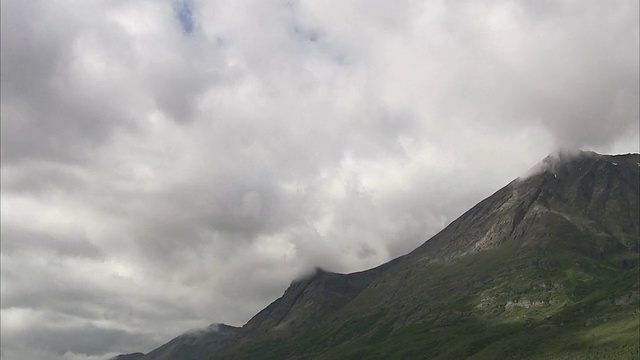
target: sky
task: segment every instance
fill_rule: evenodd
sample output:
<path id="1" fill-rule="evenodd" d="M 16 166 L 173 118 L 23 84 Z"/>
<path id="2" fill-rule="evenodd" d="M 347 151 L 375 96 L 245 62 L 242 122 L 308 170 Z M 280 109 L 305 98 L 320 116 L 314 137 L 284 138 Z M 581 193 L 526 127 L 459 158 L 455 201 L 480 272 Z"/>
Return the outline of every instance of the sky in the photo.
<path id="1" fill-rule="evenodd" d="M 225 1 L 185 0 L 3 0 L 1 12 L 1 360 L 101 360 L 122 352 L 149 351 L 185 331 L 218 322 L 239 326 L 282 294 L 291 281 L 318 266 L 337 273 L 364 270 L 411 251 L 479 201 L 526 172 L 548 154 L 559 149 L 581 149 L 607 153 L 639 152 L 639 3 L 635 0 L 600 1 L 492 0 L 469 1 L 353 0 L 310 1 L 252 0 Z"/>

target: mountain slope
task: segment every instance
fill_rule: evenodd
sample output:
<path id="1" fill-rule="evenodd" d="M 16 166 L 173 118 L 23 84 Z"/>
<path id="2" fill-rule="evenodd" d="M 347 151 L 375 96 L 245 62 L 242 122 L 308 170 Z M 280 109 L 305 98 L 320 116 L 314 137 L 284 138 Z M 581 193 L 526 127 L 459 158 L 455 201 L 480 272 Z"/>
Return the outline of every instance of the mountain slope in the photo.
<path id="1" fill-rule="evenodd" d="M 276 338 L 290 335 L 292 330 L 302 326 L 311 326 L 328 313 L 335 312 L 350 302 L 364 289 L 368 286 L 375 277 L 395 264 L 396 260 L 366 271 L 349 274 L 339 274 L 328 272 L 322 269 L 318 268 L 307 278 L 294 281 L 282 296 L 252 318 L 243 328 L 243 333 L 255 337 L 266 336 L 270 338 Z"/>
<path id="2" fill-rule="evenodd" d="M 137 353 L 117 356 L 111 360 L 169 360 L 173 359 L 190 360 L 199 360 L 207 357 L 210 353 L 215 353 L 230 344 L 233 339 L 238 335 L 239 328 L 222 324 L 211 324 L 207 328 L 194 330 L 188 332 L 180 335 L 172 340 L 147 354 Z"/>
<path id="3" fill-rule="evenodd" d="M 334 274 L 319 270 L 311 277 L 293 283 L 283 296 L 254 317 L 229 342 L 202 358 L 217 359 L 569 359 L 639 359 L 638 254 L 640 230 L 640 158 L 638 154 L 611 156 L 582 152 L 571 155 L 562 153 L 547 157 L 527 178 L 515 180 L 475 206 L 413 252 L 375 269 L 355 274 Z M 181 351 L 175 351 L 166 359 L 187 359 Z"/>

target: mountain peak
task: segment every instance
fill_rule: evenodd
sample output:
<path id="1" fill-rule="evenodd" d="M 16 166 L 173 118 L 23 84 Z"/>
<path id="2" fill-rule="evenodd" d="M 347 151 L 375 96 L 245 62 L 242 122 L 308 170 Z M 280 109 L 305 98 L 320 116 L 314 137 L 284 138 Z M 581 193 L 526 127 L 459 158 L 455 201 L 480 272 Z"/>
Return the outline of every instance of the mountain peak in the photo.
<path id="1" fill-rule="evenodd" d="M 292 281 L 292 284 L 310 281 L 319 277 L 329 275 L 339 275 L 338 273 L 334 273 L 326 270 L 321 267 L 317 266 L 312 269 L 312 270 L 302 274 Z"/>
<path id="2" fill-rule="evenodd" d="M 590 151 L 586 151 L 571 149 L 563 149 L 554 152 L 545 157 L 542 161 L 530 168 L 525 175 L 518 178 L 521 181 L 537 175 L 543 174 L 558 175 L 562 173 L 574 173 L 581 170 L 584 166 L 588 166 L 597 162 L 604 163 L 608 163 L 616 167 L 620 161 L 640 168 L 640 155 L 636 153 L 623 154 L 619 155 L 605 155 Z"/>
<path id="3" fill-rule="evenodd" d="M 584 151 L 576 149 L 565 148 L 553 152 L 548 155 L 541 161 L 528 170 L 526 174 L 518 179 L 522 180 L 547 172 L 554 174 L 560 171 L 561 168 L 573 162 L 588 159 L 593 159 L 603 156 L 599 154 L 591 151 Z"/>
<path id="4" fill-rule="evenodd" d="M 199 338 L 211 333 L 225 333 L 236 330 L 238 328 L 231 326 L 222 323 L 213 323 L 203 328 L 198 328 L 190 329 L 179 336 L 186 337 Z"/>
<path id="5" fill-rule="evenodd" d="M 548 222 L 566 222 L 565 226 L 578 227 L 580 231 L 613 234 L 618 237 L 619 244 L 633 249 L 640 233 L 638 224 L 639 172 L 640 154 L 631 154 L 611 156 L 584 151 L 563 151 L 552 154 L 536 166 L 527 176 L 515 180 L 473 207 L 409 255 L 431 263 L 447 263 L 454 262 L 468 255 L 502 246 L 507 243 L 544 243 L 544 241 L 531 239 L 532 231 L 548 226 Z"/>

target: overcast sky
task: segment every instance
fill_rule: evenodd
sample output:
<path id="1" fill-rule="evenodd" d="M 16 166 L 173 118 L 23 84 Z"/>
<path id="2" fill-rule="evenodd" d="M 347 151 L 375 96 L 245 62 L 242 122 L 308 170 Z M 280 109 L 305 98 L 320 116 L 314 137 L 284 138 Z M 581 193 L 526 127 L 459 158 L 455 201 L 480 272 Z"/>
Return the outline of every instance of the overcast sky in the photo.
<path id="1" fill-rule="evenodd" d="M 442 1 L 356 0 L 352 1 L 46 0 L 3 0 L 1 12 L 1 129 L 2 133 L 1 254 L 1 312 L 2 360 L 100 360 L 120 352 L 149 351 L 186 330 L 220 322 L 238 326 L 282 294 L 292 279 L 316 266 L 340 273 L 368 269 L 412 250 L 480 200 L 493 193 L 558 148 L 578 148 L 610 153 L 639 152 L 639 4 L 637 0 L 523 1 Z"/>

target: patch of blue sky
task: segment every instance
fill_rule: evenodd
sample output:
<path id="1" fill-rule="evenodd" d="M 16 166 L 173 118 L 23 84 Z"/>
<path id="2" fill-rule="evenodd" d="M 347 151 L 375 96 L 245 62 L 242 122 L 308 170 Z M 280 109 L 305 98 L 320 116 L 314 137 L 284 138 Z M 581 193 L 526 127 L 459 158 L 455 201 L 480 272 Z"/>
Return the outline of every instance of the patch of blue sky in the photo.
<path id="1" fill-rule="evenodd" d="M 181 25 L 182 29 L 184 33 L 189 34 L 193 32 L 195 27 L 195 22 L 193 14 L 194 9 L 194 5 L 193 0 L 176 0 L 175 7 L 176 15 Z"/>

